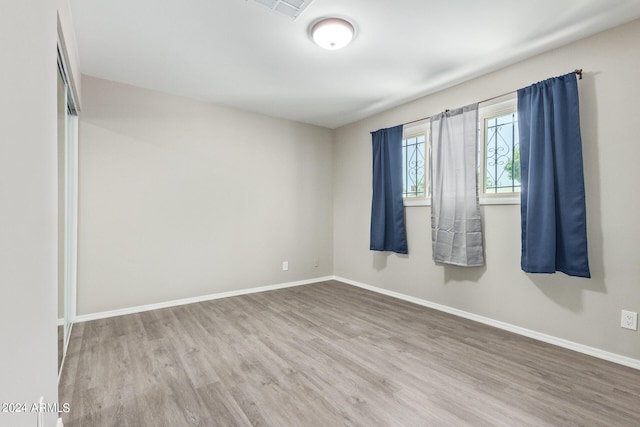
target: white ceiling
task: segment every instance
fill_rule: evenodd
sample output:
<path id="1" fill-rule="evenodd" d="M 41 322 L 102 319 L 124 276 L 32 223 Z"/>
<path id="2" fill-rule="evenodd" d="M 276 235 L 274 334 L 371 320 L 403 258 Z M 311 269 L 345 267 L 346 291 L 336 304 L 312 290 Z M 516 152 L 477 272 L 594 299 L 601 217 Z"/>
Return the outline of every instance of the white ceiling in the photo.
<path id="1" fill-rule="evenodd" d="M 73 19 L 79 46 L 81 71 L 89 75 L 223 105 L 332 128 L 340 126 L 603 30 L 640 17 L 640 1 L 636 0 L 347 0 L 313 0 L 296 21 L 249 0 L 71 0 Z M 327 51 L 315 46 L 308 36 L 308 25 L 322 16 L 346 17 L 356 24 L 357 34 L 353 43 L 340 51 Z"/>

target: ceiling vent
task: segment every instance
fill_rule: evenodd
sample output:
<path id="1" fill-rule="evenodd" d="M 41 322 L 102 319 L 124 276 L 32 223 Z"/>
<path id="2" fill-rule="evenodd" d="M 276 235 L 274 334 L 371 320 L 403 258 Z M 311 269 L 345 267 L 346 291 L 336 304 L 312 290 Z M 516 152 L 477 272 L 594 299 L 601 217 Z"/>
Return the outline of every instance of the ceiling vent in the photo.
<path id="1" fill-rule="evenodd" d="M 252 0 L 267 7 L 273 11 L 285 15 L 294 20 L 300 16 L 300 15 L 313 0 Z"/>

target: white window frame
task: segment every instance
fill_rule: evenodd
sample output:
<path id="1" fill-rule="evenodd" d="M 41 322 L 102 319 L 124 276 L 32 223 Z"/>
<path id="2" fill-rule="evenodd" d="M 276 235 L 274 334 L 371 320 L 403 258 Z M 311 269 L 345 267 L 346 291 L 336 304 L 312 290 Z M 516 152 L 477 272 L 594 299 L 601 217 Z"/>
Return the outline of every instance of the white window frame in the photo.
<path id="1" fill-rule="evenodd" d="M 479 201 L 481 205 L 488 205 L 501 204 L 505 205 L 514 204 L 520 204 L 520 192 L 490 193 L 485 193 L 485 165 L 486 161 L 485 156 L 486 120 L 498 116 L 513 113 L 517 113 L 517 98 L 515 92 L 481 104 L 479 109 L 478 120 L 479 135 L 478 136 L 478 148 L 479 152 L 478 157 L 478 185 Z"/>
<path id="2" fill-rule="evenodd" d="M 420 136 L 425 136 L 424 150 L 425 168 L 424 166 L 425 174 L 425 196 L 421 197 L 403 197 L 404 207 L 413 206 L 430 206 L 431 203 L 429 191 L 430 187 L 429 183 L 430 163 L 429 151 L 430 137 L 430 128 L 428 120 L 420 120 L 422 121 L 408 125 L 403 128 L 403 140 L 409 138 Z"/>
<path id="3" fill-rule="evenodd" d="M 517 112 L 517 95 L 512 93 L 480 104 L 478 116 L 478 172 L 478 192 L 480 205 L 505 205 L 520 204 L 520 192 L 502 193 L 485 193 L 484 169 L 485 165 L 485 142 L 486 132 L 485 127 L 486 119 L 505 114 Z M 430 184 L 429 180 L 431 163 L 430 152 L 430 119 L 426 119 L 403 128 L 403 139 L 409 138 L 421 135 L 425 135 L 425 143 L 424 148 L 426 189 L 424 197 L 403 197 L 404 207 L 419 206 L 431 206 Z"/>

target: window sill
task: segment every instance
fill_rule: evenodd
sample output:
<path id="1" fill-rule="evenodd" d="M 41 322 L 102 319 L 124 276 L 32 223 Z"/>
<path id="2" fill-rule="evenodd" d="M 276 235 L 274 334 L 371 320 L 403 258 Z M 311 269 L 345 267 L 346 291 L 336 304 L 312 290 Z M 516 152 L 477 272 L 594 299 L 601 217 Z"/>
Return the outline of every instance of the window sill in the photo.
<path id="1" fill-rule="evenodd" d="M 516 196 L 504 196 L 498 197 L 484 196 L 480 196 L 479 201 L 480 205 L 520 205 L 520 196 L 518 195 Z M 403 199 L 404 207 L 418 207 L 431 206 L 431 199 Z"/>
<path id="2" fill-rule="evenodd" d="M 409 198 L 408 200 L 406 197 L 403 201 L 405 207 L 424 206 L 431 206 L 431 202 L 430 199 L 422 198 Z"/>
<path id="3" fill-rule="evenodd" d="M 501 196 L 495 197 L 497 196 L 480 196 L 479 201 L 481 205 L 520 205 L 520 194 L 518 193 L 517 195 Z"/>

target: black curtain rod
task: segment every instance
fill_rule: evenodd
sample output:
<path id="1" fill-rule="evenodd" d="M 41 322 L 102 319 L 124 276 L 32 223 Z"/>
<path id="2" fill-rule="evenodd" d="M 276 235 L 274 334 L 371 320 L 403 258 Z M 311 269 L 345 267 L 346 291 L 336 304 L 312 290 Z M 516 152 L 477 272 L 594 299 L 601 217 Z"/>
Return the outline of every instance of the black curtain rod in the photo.
<path id="1" fill-rule="evenodd" d="M 482 103 L 490 101 L 501 97 L 515 92 L 517 91 L 512 91 L 499 95 L 498 95 L 478 102 Z M 403 126 L 411 124 L 425 120 L 429 119 L 433 116 L 429 116 L 423 118 L 417 119 L 409 122 L 403 123 Z M 583 70 L 581 69 L 575 69 L 574 72 L 578 77 L 579 80 L 583 79 L 582 78 Z M 450 110 L 446 110 L 444 111 L 448 111 Z"/>

